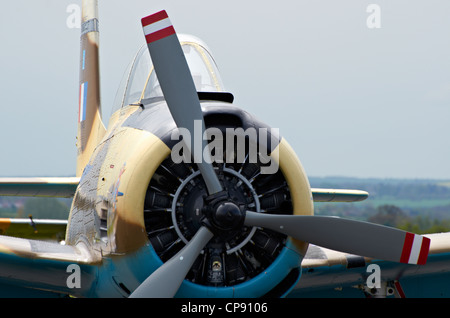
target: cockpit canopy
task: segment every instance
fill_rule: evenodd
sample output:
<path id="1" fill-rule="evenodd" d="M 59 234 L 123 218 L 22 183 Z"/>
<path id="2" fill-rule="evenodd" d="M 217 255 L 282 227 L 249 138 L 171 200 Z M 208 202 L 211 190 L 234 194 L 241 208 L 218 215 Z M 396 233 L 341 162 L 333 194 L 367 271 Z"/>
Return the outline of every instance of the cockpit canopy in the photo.
<path id="1" fill-rule="evenodd" d="M 148 52 L 147 45 L 143 45 L 138 52 L 126 71 L 119 88 L 114 102 L 113 113 L 122 107 L 132 104 L 143 103 L 149 99 L 163 96 L 150 56 Z M 196 88 L 198 92 L 224 92 L 223 84 L 215 62 L 210 53 L 206 45 L 199 39 L 192 36 L 182 35 L 178 35 L 180 42 L 191 72 Z"/>

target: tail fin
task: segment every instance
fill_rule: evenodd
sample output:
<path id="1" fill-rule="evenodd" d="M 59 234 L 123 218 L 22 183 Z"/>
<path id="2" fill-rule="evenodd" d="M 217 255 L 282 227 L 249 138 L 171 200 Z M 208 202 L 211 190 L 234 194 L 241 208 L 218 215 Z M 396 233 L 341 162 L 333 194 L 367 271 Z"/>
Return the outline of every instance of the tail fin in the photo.
<path id="1" fill-rule="evenodd" d="M 77 158 L 76 177 L 81 176 L 84 168 L 88 162 L 94 150 L 98 143 L 105 134 L 106 130 L 101 117 L 100 88 L 99 59 L 99 43 L 98 20 L 98 0 L 82 0 L 82 6 L 80 50 L 79 106 L 77 142 Z"/>

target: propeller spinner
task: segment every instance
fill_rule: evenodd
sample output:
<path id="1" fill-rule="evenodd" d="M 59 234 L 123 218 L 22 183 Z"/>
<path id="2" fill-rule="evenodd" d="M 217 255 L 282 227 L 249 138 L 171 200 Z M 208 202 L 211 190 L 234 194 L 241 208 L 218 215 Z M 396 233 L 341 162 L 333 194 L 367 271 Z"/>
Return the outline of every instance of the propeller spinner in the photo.
<path id="1" fill-rule="evenodd" d="M 199 254 L 208 242 L 215 236 L 224 235 L 228 232 L 240 231 L 244 227 L 263 227 L 290 236 L 296 239 L 339 251 L 391 261 L 414 264 L 425 264 L 427 258 L 430 241 L 428 238 L 392 228 L 370 223 L 323 216 L 283 215 L 244 211 L 231 199 L 219 180 L 210 159 L 201 157 L 209 153 L 189 148 L 194 143 L 191 139 L 187 144 L 204 180 L 209 196 L 206 200 L 202 225 L 186 246 L 149 276 L 131 295 L 131 297 L 173 297 Z M 176 33 L 165 10 L 141 19 L 149 51 L 167 104 L 177 127 L 188 129 L 193 139 L 195 121 L 201 121 L 202 135 L 205 129 L 202 110 L 191 74 Z M 204 139 L 202 149 L 208 146 Z"/>

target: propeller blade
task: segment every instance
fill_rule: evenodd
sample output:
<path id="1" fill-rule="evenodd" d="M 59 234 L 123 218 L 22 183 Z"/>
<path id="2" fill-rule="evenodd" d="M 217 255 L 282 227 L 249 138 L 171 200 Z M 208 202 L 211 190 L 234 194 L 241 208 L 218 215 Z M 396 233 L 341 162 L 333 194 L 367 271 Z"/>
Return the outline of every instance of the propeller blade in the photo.
<path id="1" fill-rule="evenodd" d="M 208 228 L 203 226 L 197 232 L 187 245 L 168 261 L 165 263 L 154 272 L 129 296 L 132 298 L 169 298 L 174 297 L 179 288 L 200 252 L 213 236 L 212 232 Z"/>
<path id="2" fill-rule="evenodd" d="M 343 252 L 389 261 L 413 264 L 426 264 L 430 242 L 429 238 L 389 227 L 371 223 L 325 216 L 281 215 L 260 213 L 247 211 L 244 225 L 267 228 L 287 235 L 299 240 L 307 242 L 327 248 Z"/>
<path id="3" fill-rule="evenodd" d="M 222 187 L 212 165 L 209 151 L 202 152 L 208 146 L 207 141 L 203 139 L 203 134 L 205 130 L 203 115 L 197 92 L 186 59 L 175 31 L 168 17 L 167 13 L 163 10 L 142 19 L 142 24 L 148 47 L 160 85 L 172 116 L 176 124 L 180 128 L 185 128 L 190 132 L 191 140 L 187 141 L 186 145 L 189 149 L 205 181 L 208 191 L 210 195 L 222 191 Z M 195 143 L 194 136 L 201 140 L 201 144 Z"/>

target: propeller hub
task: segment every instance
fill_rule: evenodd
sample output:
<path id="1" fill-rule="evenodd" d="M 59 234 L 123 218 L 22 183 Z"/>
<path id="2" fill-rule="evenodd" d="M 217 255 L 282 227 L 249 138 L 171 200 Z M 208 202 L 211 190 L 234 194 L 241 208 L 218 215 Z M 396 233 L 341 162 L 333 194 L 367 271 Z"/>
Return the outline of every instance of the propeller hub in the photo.
<path id="1" fill-rule="evenodd" d="M 228 201 L 224 202 L 221 202 L 215 205 L 215 210 L 212 214 L 212 223 L 221 230 L 230 230 L 235 229 L 241 227 L 244 221 L 245 216 L 244 212 L 240 210 L 238 206 L 232 202 Z"/>
<path id="2" fill-rule="evenodd" d="M 225 239 L 235 236 L 237 231 L 240 231 L 243 225 L 245 217 L 245 209 L 240 209 L 238 205 L 231 199 L 226 191 L 221 191 L 205 198 L 205 203 L 204 210 L 207 221 L 204 220 L 204 224 L 209 227 L 211 231 Z"/>

